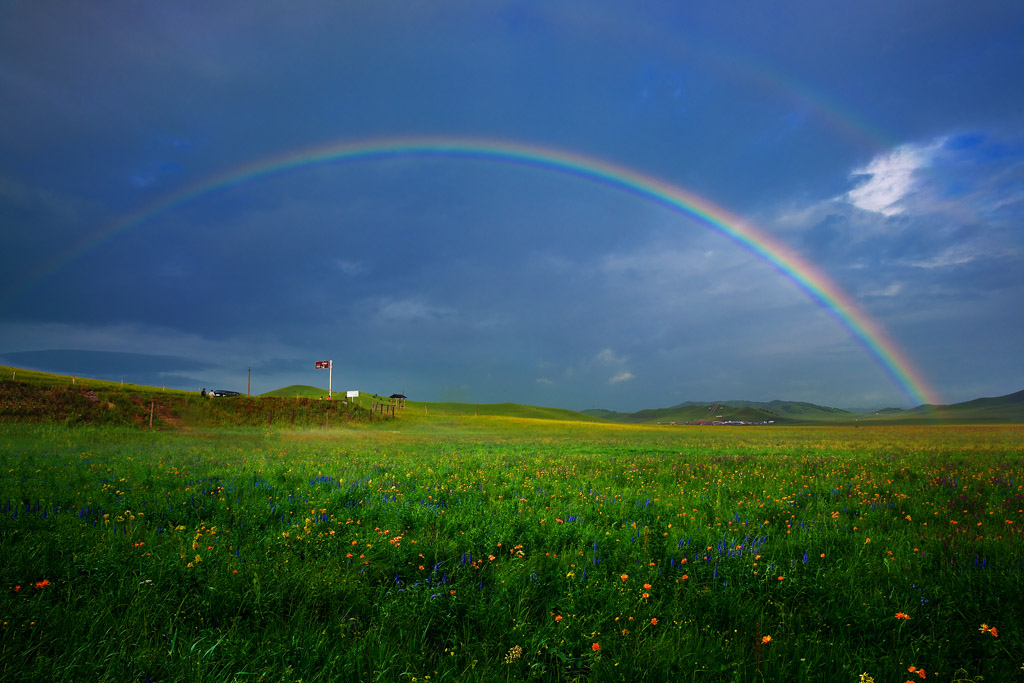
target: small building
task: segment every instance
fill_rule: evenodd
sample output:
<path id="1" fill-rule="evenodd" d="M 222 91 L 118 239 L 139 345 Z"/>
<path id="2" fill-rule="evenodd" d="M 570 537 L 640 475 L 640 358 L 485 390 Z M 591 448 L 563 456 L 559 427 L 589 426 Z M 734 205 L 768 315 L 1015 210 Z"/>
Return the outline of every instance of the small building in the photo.
<path id="1" fill-rule="evenodd" d="M 390 396 L 390 404 L 394 409 L 399 410 L 405 410 L 406 395 L 395 393 Z"/>

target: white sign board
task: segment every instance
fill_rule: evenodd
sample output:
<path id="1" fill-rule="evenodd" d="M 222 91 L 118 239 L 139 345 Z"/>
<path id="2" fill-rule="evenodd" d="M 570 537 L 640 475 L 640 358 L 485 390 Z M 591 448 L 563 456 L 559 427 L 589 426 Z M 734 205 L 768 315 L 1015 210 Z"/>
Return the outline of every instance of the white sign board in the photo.
<path id="1" fill-rule="evenodd" d="M 346 393 L 347 398 L 357 398 L 359 395 L 359 391 L 348 390 Z"/>

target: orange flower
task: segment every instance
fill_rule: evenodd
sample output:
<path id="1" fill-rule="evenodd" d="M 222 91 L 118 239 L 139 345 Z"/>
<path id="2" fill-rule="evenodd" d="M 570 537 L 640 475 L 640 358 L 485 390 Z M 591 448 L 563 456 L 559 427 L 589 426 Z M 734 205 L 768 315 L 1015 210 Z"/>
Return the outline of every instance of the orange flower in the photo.
<path id="1" fill-rule="evenodd" d="M 650 623 L 654 626 L 658 625 L 658 619 L 656 618 L 652 618 Z"/>
<path id="2" fill-rule="evenodd" d="M 643 586 L 644 590 L 648 590 L 652 588 L 651 584 L 647 583 L 646 582 Z"/>
<path id="3" fill-rule="evenodd" d="M 998 637 L 998 632 L 996 627 L 992 627 L 989 631 L 990 634 L 994 637 Z"/>
<path id="4" fill-rule="evenodd" d="M 591 649 L 596 652 L 600 650 L 600 644 L 596 642 L 592 644 Z"/>
<path id="5" fill-rule="evenodd" d="M 628 574 L 622 574 L 620 577 L 620 578 L 623 582 L 627 581 L 629 577 Z"/>
<path id="6" fill-rule="evenodd" d="M 50 583 L 47 578 L 43 580 L 35 583 L 35 588 L 40 589 L 44 588 L 49 585 L 50 585 Z"/>
<path id="7" fill-rule="evenodd" d="M 764 635 L 761 640 L 762 644 L 766 644 L 770 642 L 772 638 L 771 637 L 770 635 Z"/>
<path id="8" fill-rule="evenodd" d="M 645 591 L 642 595 L 643 600 L 644 599 L 648 599 L 650 597 L 648 593 L 646 592 Z"/>
<path id="9" fill-rule="evenodd" d="M 910 616 L 902 612 L 897 612 L 895 616 L 896 620 L 910 620 Z"/>
<path id="10" fill-rule="evenodd" d="M 564 618 L 560 615 L 554 617 L 554 619 L 556 623 L 561 621 Z"/>
<path id="11" fill-rule="evenodd" d="M 979 629 L 982 633 L 986 633 L 990 630 L 987 624 L 983 623 Z"/>

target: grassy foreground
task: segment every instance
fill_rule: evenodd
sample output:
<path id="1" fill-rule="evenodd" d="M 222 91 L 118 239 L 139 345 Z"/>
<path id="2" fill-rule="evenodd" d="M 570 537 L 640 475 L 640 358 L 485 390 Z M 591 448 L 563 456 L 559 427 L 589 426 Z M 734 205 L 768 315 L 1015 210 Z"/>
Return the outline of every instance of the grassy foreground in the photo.
<path id="1" fill-rule="evenodd" d="M 484 417 L 285 433 L 241 429 L 187 434 L 126 428 L 7 424 L 0 439 L 0 681 L 492 681 L 496 680 L 851 681 L 1004 681 L 1024 679 L 1024 427 L 653 428 Z"/>

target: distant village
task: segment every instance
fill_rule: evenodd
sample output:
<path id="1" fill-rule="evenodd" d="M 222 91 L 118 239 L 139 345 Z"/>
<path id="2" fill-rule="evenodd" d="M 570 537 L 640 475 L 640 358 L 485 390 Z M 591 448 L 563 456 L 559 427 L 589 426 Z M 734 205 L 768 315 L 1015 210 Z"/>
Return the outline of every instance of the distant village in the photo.
<path id="1" fill-rule="evenodd" d="M 733 426 L 737 425 L 746 426 L 764 425 L 775 424 L 774 420 L 753 421 L 737 420 L 702 420 L 698 421 L 689 421 L 681 423 L 684 426 Z M 673 421 L 666 423 L 657 422 L 661 424 L 678 425 L 677 421 Z"/>
<path id="2" fill-rule="evenodd" d="M 775 424 L 774 420 L 753 421 L 733 420 L 716 420 L 708 421 L 694 421 L 682 423 L 685 425 L 712 425 L 716 426 L 731 425 L 762 425 Z M 669 424 L 676 424 L 675 421 Z"/>

